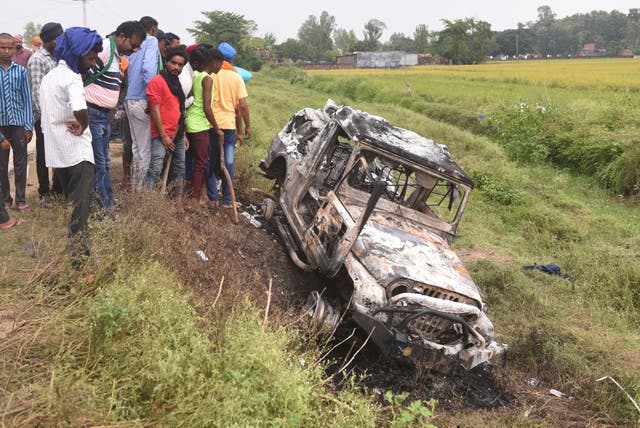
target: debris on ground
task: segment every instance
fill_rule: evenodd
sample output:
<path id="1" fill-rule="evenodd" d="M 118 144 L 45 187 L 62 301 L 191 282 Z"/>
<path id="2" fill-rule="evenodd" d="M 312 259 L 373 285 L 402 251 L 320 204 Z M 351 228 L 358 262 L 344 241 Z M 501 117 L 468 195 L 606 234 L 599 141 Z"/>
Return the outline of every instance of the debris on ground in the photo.
<path id="1" fill-rule="evenodd" d="M 554 264 L 539 265 L 535 264 L 533 265 L 523 266 L 522 270 L 535 270 L 543 272 L 551 275 L 555 275 L 567 280 L 569 279 L 567 275 L 563 274 L 560 267 Z"/>

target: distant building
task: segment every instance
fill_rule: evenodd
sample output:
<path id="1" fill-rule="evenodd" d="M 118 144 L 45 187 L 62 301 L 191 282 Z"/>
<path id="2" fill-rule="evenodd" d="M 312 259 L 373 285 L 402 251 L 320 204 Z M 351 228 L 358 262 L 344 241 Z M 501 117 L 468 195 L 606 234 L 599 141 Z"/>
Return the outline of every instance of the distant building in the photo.
<path id="1" fill-rule="evenodd" d="M 606 56 L 606 49 L 602 48 L 596 48 L 595 43 L 586 43 L 583 47 L 578 54 L 578 57 L 585 58 L 598 57 L 602 57 Z"/>
<path id="2" fill-rule="evenodd" d="M 634 56 L 634 54 L 632 50 L 630 49 L 623 48 L 618 51 L 618 57 L 629 58 L 633 58 Z"/>
<path id="3" fill-rule="evenodd" d="M 337 64 L 339 68 L 397 68 L 418 65 L 418 54 L 408 53 L 401 51 L 387 51 L 385 52 L 357 52 L 352 54 L 344 55 L 337 57 Z"/>

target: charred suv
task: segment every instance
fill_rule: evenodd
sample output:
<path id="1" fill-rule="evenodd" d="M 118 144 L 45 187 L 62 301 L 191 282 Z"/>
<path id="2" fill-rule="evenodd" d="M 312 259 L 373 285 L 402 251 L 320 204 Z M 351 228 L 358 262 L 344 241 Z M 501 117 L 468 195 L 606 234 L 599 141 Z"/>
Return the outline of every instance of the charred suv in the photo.
<path id="1" fill-rule="evenodd" d="M 480 291 L 459 259 L 450 247 L 473 186 L 472 180 L 451 157 L 446 147 L 410 131 L 393 126 L 383 119 L 347 106 L 339 106 L 329 100 L 322 110 L 306 108 L 296 113 L 272 141 L 267 158 L 259 163 L 266 177 L 273 180 L 278 209 L 274 211 L 272 201 L 266 201 L 265 216 L 275 222 L 294 263 L 304 270 L 316 270 L 330 278 L 343 278 L 335 282 L 347 313 L 371 338 L 385 355 L 398 349 L 405 355 L 418 355 L 419 350 L 456 359 L 467 369 L 489 360 L 493 352 L 493 325 L 486 315 Z M 339 323 L 340 312 L 317 293 L 312 293 L 306 309 L 331 330 Z"/>

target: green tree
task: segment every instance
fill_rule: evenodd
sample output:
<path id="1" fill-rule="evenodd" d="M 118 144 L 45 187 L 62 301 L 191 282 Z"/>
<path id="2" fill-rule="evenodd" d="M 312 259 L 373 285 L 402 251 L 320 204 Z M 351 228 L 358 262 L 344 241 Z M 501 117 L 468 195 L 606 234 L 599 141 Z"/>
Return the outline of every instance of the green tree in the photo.
<path id="1" fill-rule="evenodd" d="M 488 54 L 492 49 L 494 42 L 490 23 L 483 21 L 477 21 L 472 18 L 466 18 L 453 21 L 447 20 L 441 20 L 446 27 L 436 35 L 436 46 L 438 54 L 456 64 L 467 64 L 484 62 Z"/>
<path id="2" fill-rule="evenodd" d="M 538 7 L 538 19 L 534 26 L 536 33 L 538 45 L 538 51 L 544 56 L 555 53 L 554 50 L 556 43 L 553 36 L 552 26 L 555 21 L 556 14 L 552 12 L 551 7 L 545 5 Z"/>
<path id="3" fill-rule="evenodd" d="M 413 36 L 414 36 L 414 46 L 415 52 L 420 53 L 428 53 L 430 49 L 432 35 L 425 24 L 419 24 L 415 29 Z"/>
<path id="4" fill-rule="evenodd" d="M 333 41 L 331 37 L 335 28 L 335 18 L 327 12 L 323 11 L 319 18 L 314 15 L 310 15 L 306 21 L 302 24 L 298 31 L 298 37 L 301 42 L 306 44 L 311 48 L 312 54 L 312 59 L 316 61 L 327 59 L 329 53 L 333 48 Z"/>
<path id="5" fill-rule="evenodd" d="M 296 39 L 290 38 L 278 45 L 276 45 L 274 49 L 277 56 L 281 59 L 290 59 L 294 61 L 305 60 L 311 60 L 313 57 L 313 49 L 306 43 Z"/>
<path id="6" fill-rule="evenodd" d="M 638 53 L 640 46 L 639 42 L 640 40 L 640 9 L 636 8 L 631 8 L 627 15 L 627 23 L 625 27 L 625 33 L 626 31 L 624 42 L 625 47 L 633 50 L 634 54 Z"/>
<path id="7" fill-rule="evenodd" d="M 520 23 L 517 29 L 509 29 L 495 33 L 494 36 L 495 45 L 490 54 L 495 56 L 500 55 L 506 55 L 513 56 L 527 54 L 533 54 L 536 49 L 536 35 L 534 31 L 526 27 Z"/>
<path id="8" fill-rule="evenodd" d="M 334 31 L 333 36 L 334 44 L 336 48 L 340 50 L 343 54 L 349 52 L 353 52 L 354 48 L 357 41 L 357 38 L 353 30 L 348 30 L 339 28 Z"/>
<path id="9" fill-rule="evenodd" d="M 378 49 L 380 45 L 380 39 L 383 33 L 386 28 L 386 24 L 378 19 L 371 19 L 365 24 L 364 29 L 364 38 L 363 42 L 368 51 L 374 51 Z"/>
<path id="10" fill-rule="evenodd" d="M 406 36 L 402 33 L 393 33 L 390 37 L 389 42 L 384 45 L 385 49 L 391 50 L 395 50 L 408 52 L 412 52 L 415 50 L 414 43 L 413 39 Z"/>
<path id="11" fill-rule="evenodd" d="M 222 42 L 228 42 L 237 50 L 237 56 L 233 63 L 235 63 L 255 71 L 259 69 L 262 63 L 256 51 L 252 38 L 252 33 L 257 30 L 257 26 L 254 21 L 246 19 L 243 15 L 230 12 L 219 11 L 201 12 L 206 18 L 206 20 L 196 20 L 193 27 L 186 30 L 193 35 L 197 43 L 206 43 L 216 46 Z"/>
<path id="12" fill-rule="evenodd" d="M 41 30 L 42 25 L 40 24 L 36 24 L 33 22 L 28 22 L 25 26 L 24 30 L 23 35 L 24 42 L 28 45 L 30 45 L 33 38 L 34 37 L 39 35 Z"/>

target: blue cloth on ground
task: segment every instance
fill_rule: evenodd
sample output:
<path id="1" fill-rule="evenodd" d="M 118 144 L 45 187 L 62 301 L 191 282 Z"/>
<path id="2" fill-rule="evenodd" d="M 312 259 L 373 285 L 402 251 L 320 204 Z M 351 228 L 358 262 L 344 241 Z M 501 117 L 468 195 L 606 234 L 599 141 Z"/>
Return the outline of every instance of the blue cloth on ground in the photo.
<path id="1" fill-rule="evenodd" d="M 537 265 L 523 266 L 523 270 L 538 270 L 547 274 L 559 276 L 564 279 L 568 279 L 567 275 L 563 274 L 560 267 L 554 264 L 548 264 L 546 265 Z"/>

